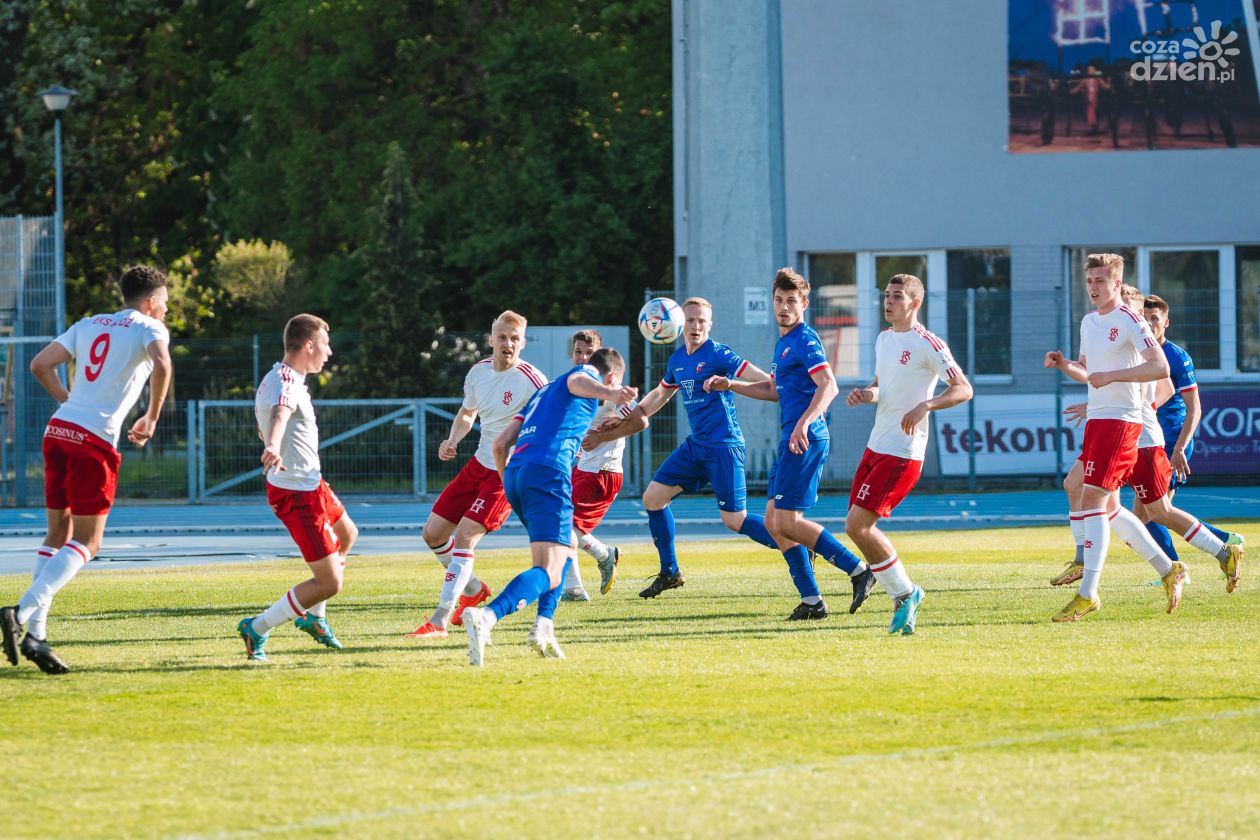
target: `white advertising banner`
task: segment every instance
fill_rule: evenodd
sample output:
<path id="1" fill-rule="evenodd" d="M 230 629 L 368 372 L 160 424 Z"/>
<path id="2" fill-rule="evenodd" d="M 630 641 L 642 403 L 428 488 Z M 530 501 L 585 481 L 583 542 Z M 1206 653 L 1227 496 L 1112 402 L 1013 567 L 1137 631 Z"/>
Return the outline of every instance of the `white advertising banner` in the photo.
<path id="1" fill-rule="evenodd" d="M 969 426 L 967 403 L 934 414 L 935 439 L 943 475 L 967 475 L 969 471 L 969 452 L 975 451 L 976 475 L 1053 475 L 1056 471 L 1056 458 L 1060 445 L 1063 459 L 1062 470 L 1066 470 L 1079 454 L 1084 427 L 1076 428 L 1074 421 L 1057 422 L 1055 394 L 983 395 L 975 398 L 975 426 Z M 1084 400 L 1083 394 L 1063 395 L 1064 406 Z"/>

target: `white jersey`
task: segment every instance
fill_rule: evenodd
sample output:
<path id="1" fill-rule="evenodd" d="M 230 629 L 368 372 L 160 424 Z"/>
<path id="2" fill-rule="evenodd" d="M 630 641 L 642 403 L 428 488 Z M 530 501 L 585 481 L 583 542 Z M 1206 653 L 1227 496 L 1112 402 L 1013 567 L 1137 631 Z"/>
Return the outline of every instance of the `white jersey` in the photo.
<path id="1" fill-rule="evenodd" d="M 292 412 L 282 438 L 279 452 L 285 471 L 268 471 L 266 479 L 268 483 L 283 489 L 309 491 L 318 489 L 321 479 L 321 469 L 319 455 L 319 436 L 313 404 L 305 382 L 305 376 L 282 362 L 278 362 L 263 378 L 256 391 L 255 410 L 258 426 L 265 437 L 269 427 L 271 411 L 277 405 L 288 407 Z"/>
<path id="2" fill-rule="evenodd" d="M 579 450 L 578 471 L 596 473 L 603 471 L 619 473 L 623 472 L 622 461 L 626 439 L 622 437 L 599 445 L 591 451 Z M 613 402 L 601 402 L 590 428 L 595 429 L 609 418 L 618 417 L 625 418 L 637 408 L 637 401 L 632 401 L 629 405 L 619 407 Z"/>
<path id="3" fill-rule="evenodd" d="M 1096 310 L 1083 316 L 1080 329 L 1080 354 L 1089 373 L 1113 371 L 1130 368 L 1142 363 L 1141 353 L 1145 350 L 1157 346 L 1145 320 L 1126 306 L 1120 305 L 1104 316 Z M 1143 394 L 1138 382 L 1116 382 L 1099 389 L 1089 386 L 1087 419 L 1109 419 L 1141 424 L 1143 420 Z"/>
<path id="4" fill-rule="evenodd" d="M 918 461 L 924 460 L 927 445 L 929 421 L 926 416 L 908 436 L 901 430 L 903 415 L 934 395 L 938 379 L 951 380 L 962 373 L 947 345 L 935 335 L 916 323 L 911 329 L 901 333 L 888 328 L 879 334 L 876 343 L 876 377 L 879 390 L 875 422 L 867 446 L 872 452 Z"/>
<path id="5" fill-rule="evenodd" d="M 1142 449 L 1157 446 L 1163 448 L 1165 444 L 1165 439 L 1161 425 L 1158 421 L 1155 400 L 1157 383 L 1153 382 L 1141 383 L 1143 407 L 1142 429 L 1139 439 L 1138 448 Z"/>
<path id="6" fill-rule="evenodd" d="M 112 314 L 91 316 L 81 319 L 56 339 L 70 354 L 77 364 L 69 398 L 54 414 L 52 418 L 82 427 L 117 448 L 122 422 L 137 400 L 153 369 L 153 363 L 146 350 L 153 342 L 169 343 L 169 332 L 162 322 L 129 308 Z"/>
<path id="7" fill-rule="evenodd" d="M 480 424 L 480 439 L 474 456 L 480 464 L 491 470 L 496 469 L 492 446 L 495 439 L 523 407 L 532 395 L 547 383 L 547 378 L 525 360 L 519 360 L 517 364 L 502 371 L 495 371 L 491 359 L 483 359 L 472 366 L 465 378 L 463 408 L 477 411 Z"/>

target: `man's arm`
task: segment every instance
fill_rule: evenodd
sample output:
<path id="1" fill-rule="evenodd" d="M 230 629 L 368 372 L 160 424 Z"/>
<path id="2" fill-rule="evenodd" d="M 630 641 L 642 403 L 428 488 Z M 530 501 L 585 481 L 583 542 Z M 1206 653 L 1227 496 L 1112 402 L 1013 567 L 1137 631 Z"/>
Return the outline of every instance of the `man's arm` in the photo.
<path id="1" fill-rule="evenodd" d="M 743 368 L 738 374 L 736 378 L 744 382 L 751 383 L 755 383 L 771 381 L 770 375 L 750 362 L 745 360 Z"/>
<path id="2" fill-rule="evenodd" d="M 1175 389 L 1170 378 L 1165 378 L 1156 383 L 1156 387 L 1153 401 L 1156 408 L 1160 407 L 1168 401 L 1175 392 Z"/>
<path id="3" fill-rule="evenodd" d="M 1158 380 L 1169 376 L 1169 365 L 1161 347 L 1157 345 L 1141 350 L 1141 356 L 1144 362 L 1129 368 L 1113 371 L 1101 371 L 1089 375 L 1088 382 L 1095 388 L 1101 388 L 1113 383 L 1122 382 L 1139 383 Z"/>
<path id="4" fill-rule="evenodd" d="M 705 380 L 703 387 L 706 392 L 716 392 L 729 391 L 738 395 L 760 400 L 777 402 L 779 397 L 773 380 L 768 378 L 747 382 L 736 380 L 723 376 L 712 376 Z"/>
<path id="5" fill-rule="evenodd" d="M 279 472 L 287 470 L 282 461 L 280 453 L 280 447 L 287 424 L 293 412 L 290 407 L 282 405 L 274 405 L 271 409 L 268 420 L 268 425 L 264 438 L 265 445 L 261 458 L 264 474 L 272 470 Z"/>
<path id="6" fill-rule="evenodd" d="M 438 456 L 440 460 L 445 461 L 453 460 L 456 456 L 458 443 L 469 434 L 472 428 L 478 413 L 478 409 L 461 406 L 452 422 L 451 430 L 447 438 L 439 443 Z"/>
<path id="7" fill-rule="evenodd" d="M 585 374 L 568 376 L 567 385 L 570 393 L 579 398 L 590 398 L 609 401 L 618 405 L 623 405 L 633 400 L 638 394 L 638 389 L 631 386 L 609 386 Z"/>
<path id="8" fill-rule="evenodd" d="M 815 393 L 807 409 L 798 420 L 789 439 L 789 450 L 796 454 L 804 453 L 809 447 L 808 431 L 813 422 L 822 416 L 839 392 L 830 366 L 824 366 L 814 371 L 810 376 L 816 387 Z"/>
<path id="9" fill-rule="evenodd" d="M 522 423 L 521 419 L 513 418 L 504 429 L 496 438 L 492 444 L 492 450 L 497 470 L 502 478 L 514 447 L 518 438 Z"/>
<path id="10" fill-rule="evenodd" d="M 152 341 L 146 348 L 149 357 L 154 364 L 149 383 L 149 402 L 146 413 L 137 419 L 128 433 L 128 440 L 138 447 L 142 447 L 151 439 L 159 419 L 172 375 L 172 366 L 166 341 Z"/>
<path id="11" fill-rule="evenodd" d="M 64 404 L 69 397 L 69 392 L 61 382 L 56 371 L 58 367 L 71 361 L 72 357 L 69 351 L 61 343 L 54 341 L 43 348 L 30 362 L 30 370 L 33 376 L 58 404 Z"/>
<path id="12" fill-rule="evenodd" d="M 855 388 L 850 391 L 846 398 L 846 405 L 849 407 L 854 407 L 861 404 L 873 404 L 878 402 L 879 398 L 879 388 L 878 379 L 876 376 L 866 388 Z"/>
<path id="13" fill-rule="evenodd" d="M 1186 417 L 1172 453 L 1171 464 L 1174 472 L 1183 478 L 1191 473 L 1185 452 L 1196 431 L 1202 416 L 1202 408 L 1197 387 L 1182 392 L 1182 396 L 1186 406 Z"/>
<path id="14" fill-rule="evenodd" d="M 648 417 L 638 407 L 620 420 L 600 427 L 598 431 L 594 430 L 588 431 L 581 444 L 583 450 L 592 451 L 601 444 L 632 435 L 647 429 L 649 425 Z"/>
<path id="15" fill-rule="evenodd" d="M 1044 367 L 1058 369 L 1073 380 L 1083 384 L 1087 383 L 1089 379 L 1085 358 L 1083 354 L 1078 362 L 1066 358 L 1060 350 L 1047 352 L 1043 362 Z"/>
<path id="16" fill-rule="evenodd" d="M 972 398 L 973 394 L 973 387 L 961 372 L 948 381 L 948 387 L 938 395 L 922 402 L 903 417 L 901 425 L 902 431 L 907 434 L 912 434 L 915 427 L 929 412 L 943 410 L 960 404 Z"/>

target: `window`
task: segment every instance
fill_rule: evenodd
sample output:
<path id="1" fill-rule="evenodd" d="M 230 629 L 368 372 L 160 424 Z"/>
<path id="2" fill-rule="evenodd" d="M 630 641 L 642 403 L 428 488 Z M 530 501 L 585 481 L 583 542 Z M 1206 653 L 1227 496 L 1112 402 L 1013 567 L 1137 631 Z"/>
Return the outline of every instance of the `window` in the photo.
<path id="1" fill-rule="evenodd" d="M 1079 329 L 1081 321 L 1086 313 L 1094 308 L 1090 302 L 1085 290 L 1085 265 L 1088 254 L 1097 253 L 1115 253 L 1124 257 L 1124 283 L 1139 287 L 1137 249 L 1132 247 L 1104 246 L 1070 247 L 1068 256 L 1069 268 L 1070 309 L 1067 327 L 1072 359 L 1079 359 Z"/>
<path id="2" fill-rule="evenodd" d="M 1237 350 L 1236 355 L 1238 370 L 1245 372 L 1260 372 L 1260 245 L 1236 248 L 1236 286 Z"/>
<path id="3" fill-rule="evenodd" d="M 1148 284 L 1141 284 L 1145 291 L 1162 297 L 1170 306 L 1167 338 L 1185 349 L 1194 360 L 1196 368 L 1214 370 L 1221 368 L 1220 315 L 1220 252 L 1216 249 L 1204 250 L 1153 250 L 1150 255 L 1150 275 Z"/>
<path id="4" fill-rule="evenodd" d="M 1010 252 L 1006 248 L 947 251 L 948 307 L 948 342 L 954 355 L 963 365 L 969 375 L 1009 375 L 1011 371 L 1011 321 Z M 968 359 L 968 290 L 974 290 L 975 359 L 973 364 Z"/>
<path id="5" fill-rule="evenodd" d="M 807 273 L 813 292 L 811 305 L 813 326 L 819 334 L 835 375 L 842 379 L 861 377 L 859 365 L 860 358 L 858 296 L 856 258 L 855 253 L 821 253 L 808 255 Z"/>

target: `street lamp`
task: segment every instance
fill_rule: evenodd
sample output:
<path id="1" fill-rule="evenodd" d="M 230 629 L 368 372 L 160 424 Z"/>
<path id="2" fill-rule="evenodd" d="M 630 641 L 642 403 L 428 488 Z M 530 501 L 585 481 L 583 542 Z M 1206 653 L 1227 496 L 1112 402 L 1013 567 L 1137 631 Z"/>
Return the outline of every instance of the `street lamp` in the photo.
<path id="1" fill-rule="evenodd" d="M 37 93 L 42 98 L 46 107 L 53 113 L 55 120 L 54 134 L 55 152 L 55 260 L 56 283 L 55 290 L 55 321 L 54 333 L 59 334 L 65 325 L 64 229 L 61 144 L 61 113 L 69 104 L 78 91 L 55 85 Z"/>

